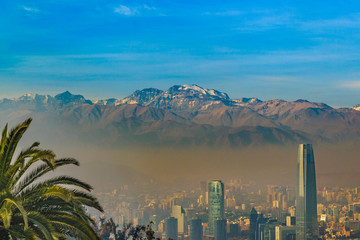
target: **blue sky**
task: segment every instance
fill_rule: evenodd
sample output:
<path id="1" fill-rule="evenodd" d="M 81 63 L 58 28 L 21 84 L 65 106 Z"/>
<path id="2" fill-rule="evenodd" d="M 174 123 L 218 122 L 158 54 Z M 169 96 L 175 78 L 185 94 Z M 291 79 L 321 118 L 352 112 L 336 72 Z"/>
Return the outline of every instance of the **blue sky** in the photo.
<path id="1" fill-rule="evenodd" d="M 257 97 L 264 100 L 278 98 L 288 100 L 305 99 L 327 103 L 334 106 L 352 106 L 360 103 L 360 1 L 307 1 L 257 1 L 253 0 L 225 1 L 152 0 L 147 1 L 65 0 L 29 1 L 5 0 L 0 2 L 0 97 L 13 97 L 28 93 L 45 93 L 54 94 L 67 90 L 92 99 L 114 97 L 120 98 L 131 94 L 134 90 L 149 87 L 166 89 L 175 84 L 194 84 L 227 92 L 232 98 Z"/>

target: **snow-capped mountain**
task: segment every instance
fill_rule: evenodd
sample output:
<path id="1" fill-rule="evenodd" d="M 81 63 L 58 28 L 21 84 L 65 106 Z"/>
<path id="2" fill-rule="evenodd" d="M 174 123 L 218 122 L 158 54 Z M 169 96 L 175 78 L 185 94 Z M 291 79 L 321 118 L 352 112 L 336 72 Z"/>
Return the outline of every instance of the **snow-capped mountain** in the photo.
<path id="1" fill-rule="evenodd" d="M 137 104 L 145 106 L 147 104 L 163 92 L 164 91 L 154 88 L 145 88 L 147 89 L 140 90 L 136 90 L 134 93 L 127 97 L 122 99 L 117 99 L 113 98 L 104 100 L 95 100 L 91 102 L 94 104 L 112 106 L 116 106 L 126 104 Z"/>
<path id="2" fill-rule="evenodd" d="M 45 118 L 44 122 L 58 121 L 62 124 L 68 122 L 68 126 L 77 125 L 76 131 L 82 130 L 87 134 L 101 135 L 105 142 L 109 135 L 116 139 L 124 135 L 127 140 L 156 142 L 157 141 L 180 141 L 211 144 L 226 142 L 231 145 L 242 144 L 252 144 L 256 142 L 288 142 L 312 139 L 313 140 L 339 141 L 343 139 L 353 138 L 357 139 L 360 135 L 360 106 L 335 109 L 323 103 L 316 103 L 305 100 L 287 101 L 277 99 L 265 101 L 255 98 L 231 99 L 226 93 L 212 89 L 208 89 L 195 85 L 175 85 L 165 91 L 153 88 L 148 88 L 136 91 L 128 97 L 121 99 L 112 98 L 104 100 L 91 101 L 80 95 L 74 95 L 67 91 L 56 96 L 33 94 L 27 94 L 17 98 L 0 100 L 0 118 L 3 122 L 28 116 Z"/>
<path id="3" fill-rule="evenodd" d="M 176 85 L 171 87 L 166 91 L 153 88 L 147 88 L 142 90 L 138 90 L 129 96 L 123 99 L 99 100 L 92 102 L 95 104 L 117 106 L 115 105 L 130 104 L 138 104 L 144 106 L 149 106 L 164 109 L 170 109 L 176 111 L 195 111 L 211 109 L 224 106 L 246 106 L 263 102 L 257 98 L 251 98 L 231 99 L 226 93 L 213 89 L 207 89 L 194 84 L 192 85 Z"/>
<path id="4" fill-rule="evenodd" d="M 26 94 L 18 98 L 11 98 L 13 99 L 5 98 L 0 100 L 0 109 L 9 109 L 14 108 L 32 110 L 41 110 L 58 109 L 66 106 L 68 107 L 80 105 L 85 104 L 93 104 L 90 100 L 85 99 L 82 95 L 74 95 L 67 91 L 66 92 L 59 94 L 55 96 L 35 94 Z"/>
<path id="5" fill-rule="evenodd" d="M 56 101 L 60 106 L 65 105 L 73 105 L 88 104 L 92 104 L 92 102 L 91 101 L 86 99 L 81 95 L 74 95 L 72 94 L 68 91 L 65 92 L 60 94 L 59 94 L 54 97 Z"/>
<path id="6" fill-rule="evenodd" d="M 198 111 L 205 110 L 232 104 L 232 101 L 227 94 L 216 90 L 203 88 L 196 85 L 175 85 L 164 92 L 160 94 L 150 101 L 145 104 L 145 106 L 156 107 L 154 108 L 170 109 L 174 111 Z"/>
<path id="7" fill-rule="evenodd" d="M 123 99 L 112 100 L 110 105 L 108 100 L 103 100 L 93 101 L 94 104 L 109 105 L 113 106 L 127 104 L 138 104 L 143 106 L 147 106 L 164 109 L 170 109 L 176 111 L 195 111 L 208 109 L 208 108 L 213 106 L 236 105 L 236 101 L 231 100 L 227 94 L 213 89 L 208 89 L 195 85 L 176 85 L 165 91 L 153 88 L 147 88 L 142 90 L 138 90 L 129 96 Z"/>
<path id="8" fill-rule="evenodd" d="M 121 100 L 114 98 L 109 98 L 111 99 L 101 100 L 96 100 L 90 101 L 93 103 L 91 104 L 101 105 L 112 106 L 116 106 L 121 104 Z"/>
<path id="9" fill-rule="evenodd" d="M 55 98 L 49 95 L 30 94 L 24 94 L 24 95 L 18 98 L 11 98 L 13 99 L 5 98 L 0 100 L 0 104 L 3 103 L 16 102 L 20 102 L 24 103 L 29 102 L 36 102 L 46 104 L 51 103 L 54 99 Z"/>
<path id="10" fill-rule="evenodd" d="M 155 88 L 145 88 L 147 89 L 139 90 L 135 91 L 134 93 L 127 97 L 121 100 L 120 99 L 120 104 L 137 104 L 145 106 L 147 105 L 157 97 L 163 93 L 163 91 Z"/>
<path id="11" fill-rule="evenodd" d="M 260 99 L 256 98 L 242 98 L 240 99 L 232 99 L 234 105 L 237 106 L 247 106 L 260 103 L 263 102 Z"/>

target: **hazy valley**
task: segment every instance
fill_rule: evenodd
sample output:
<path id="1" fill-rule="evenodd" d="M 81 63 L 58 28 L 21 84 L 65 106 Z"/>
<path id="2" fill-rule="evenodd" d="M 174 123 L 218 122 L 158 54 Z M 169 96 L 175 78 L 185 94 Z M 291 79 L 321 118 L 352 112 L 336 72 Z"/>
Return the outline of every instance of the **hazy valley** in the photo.
<path id="1" fill-rule="evenodd" d="M 26 139 L 40 141 L 44 147 L 53 149 L 61 155 L 77 157 L 83 163 L 81 169 L 76 169 L 76 173 L 96 185 L 129 184 L 147 182 L 152 178 L 158 181 L 171 179 L 175 182 L 181 178 L 189 182 L 207 178 L 242 176 L 266 182 L 271 181 L 296 180 L 293 176 L 296 162 L 296 144 L 304 142 L 313 142 L 316 148 L 319 182 L 335 183 L 331 178 L 342 176 L 344 184 L 349 184 L 359 176 L 358 171 L 350 166 L 358 160 L 353 158 L 358 152 L 358 144 L 360 137 L 360 112 L 355 108 L 333 108 L 323 103 L 314 103 L 304 100 L 291 101 L 277 100 L 263 101 L 257 98 L 232 99 L 225 93 L 196 86 L 172 86 L 166 91 L 151 88 L 138 91 L 123 99 L 90 100 L 80 95 L 74 95 L 68 92 L 54 96 L 28 94 L 16 99 L 1 99 L 0 104 L 0 118 L 2 126 L 7 122 L 13 125 L 30 116 L 34 118 L 34 122 Z M 100 182 L 92 180 L 94 175 L 102 176 Z"/>

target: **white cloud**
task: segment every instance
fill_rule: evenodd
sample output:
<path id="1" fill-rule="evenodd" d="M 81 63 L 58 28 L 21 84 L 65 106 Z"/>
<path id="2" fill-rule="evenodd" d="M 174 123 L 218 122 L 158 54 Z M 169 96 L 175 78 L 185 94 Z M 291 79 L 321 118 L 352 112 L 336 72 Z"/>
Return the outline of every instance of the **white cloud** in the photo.
<path id="1" fill-rule="evenodd" d="M 119 7 L 114 8 L 114 12 L 121 15 L 130 16 L 136 16 L 145 14 L 146 15 L 165 15 L 160 13 L 159 13 L 157 8 L 152 6 L 147 5 L 143 5 L 132 7 L 127 6 L 123 5 L 117 6 Z"/>
<path id="2" fill-rule="evenodd" d="M 150 6 L 149 6 L 145 4 L 143 7 L 144 9 L 151 10 L 157 10 L 157 8 Z"/>
<path id="3" fill-rule="evenodd" d="M 119 14 L 127 16 L 132 16 L 140 14 L 138 10 L 134 8 L 132 9 L 124 5 L 120 5 L 120 6 L 114 9 L 114 12 Z"/>
<path id="4" fill-rule="evenodd" d="M 330 19 L 325 19 L 313 21 L 303 22 L 301 23 L 301 27 L 306 30 L 311 29 L 316 29 L 337 28 L 360 28 L 360 16 L 358 15 L 352 15 L 354 16 L 349 16 L 345 18 L 344 17 L 340 18 Z"/>
<path id="5" fill-rule="evenodd" d="M 26 6 L 22 6 L 22 9 L 29 12 L 39 12 L 39 9 L 35 8 L 28 7 Z"/>

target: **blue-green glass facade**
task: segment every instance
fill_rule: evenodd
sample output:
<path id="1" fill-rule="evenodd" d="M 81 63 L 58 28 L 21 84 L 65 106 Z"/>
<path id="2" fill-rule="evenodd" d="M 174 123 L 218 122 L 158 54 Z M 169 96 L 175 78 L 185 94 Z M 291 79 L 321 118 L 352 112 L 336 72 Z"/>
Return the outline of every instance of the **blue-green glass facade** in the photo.
<path id="1" fill-rule="evenodd" d="M 190 234 L 189 239 L 192 240 L 202 240 L 202 224 L 201 219 L 192 219 L 189 224 L 190 226 Z"/>
<path id="2" fill-rule="evenodd" d="M 227 238 L 227 223 L 225 219 L 217 219 L 216 221 L 215 219 L 214 230 L 214 240 L 226 240 Z"/>
<path id="3" fill-rule="evenodd" d="M 317 200 L 315 168 L 313 149 L 311 144 L 299 144 L 298 161 L 297 183 L 296 198 L 296 240 L 313 240 L 318 239 L 318 233 L 317 210 Z"/>
<path id="4" fill-rule="evenodd" d="M 170 218 L 166 219 L 165 226 L 166 235 L 166 239 L 170 239 L 169 238 L 176 240 L 178 239 L 178 223 L 177 219 L 173 217 L 168 217 Z"/>
<path id="5" fill-rule="evenodd" d="M 208 186 L 209 208 L 209 222 L 208 233 L 210 236 L 214 236 L 215 221 L 218 219 L 224 219 L 224 184 L 219 180 L 215 180 L 210 182 L 209 182 Z"/>

